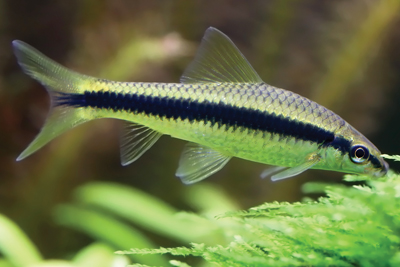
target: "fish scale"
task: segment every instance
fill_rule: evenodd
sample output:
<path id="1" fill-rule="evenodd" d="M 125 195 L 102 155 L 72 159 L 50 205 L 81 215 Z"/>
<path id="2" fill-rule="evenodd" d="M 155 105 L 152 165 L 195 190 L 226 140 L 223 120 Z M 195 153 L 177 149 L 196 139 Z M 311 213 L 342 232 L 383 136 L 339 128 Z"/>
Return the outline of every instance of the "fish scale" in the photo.
<path id="1" fill-rule="evenodd" d="M 126 165 L 135 161 L 157 141 L 162 134 L 189 141 L 181 156 L 176 174 L 186 185 L 206 178 L 221 169 L 233 157 L 279 166 L 279 173 L 273 175 L 272 179 L 277 180 L 294 176 L 308 169 L 321 169 L 381 176 L 387 172 L 388 165 L 380 156 L 380 152 L 371 142 L 335 113 L 316 103 L 295 93 L 265 84 L 229 38 L 214 28 L 209 28 L 192 63 L 188 66 L 181 78 L 181 83 L 118 82 L 86 76 L 69 70 L 59 65 L 28 45 L 20 41 L 13 41 L 15 53 L 19 63 L 25 72 L 46 86 L 51 98 L 52 107 L 45 124 L 38 136 L 18 158 L 20 160 L 28 156 L 62 133 L 84 122 L 100 118 L 110 118 L 119 119 L 127 122 L 121 141 L 121 164 Z"/>

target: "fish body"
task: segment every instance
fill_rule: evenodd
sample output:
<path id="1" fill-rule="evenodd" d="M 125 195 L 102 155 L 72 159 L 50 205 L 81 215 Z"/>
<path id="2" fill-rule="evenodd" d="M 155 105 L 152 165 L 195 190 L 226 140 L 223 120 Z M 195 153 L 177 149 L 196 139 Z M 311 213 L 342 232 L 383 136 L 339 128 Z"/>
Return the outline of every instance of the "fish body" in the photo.
<path id="1" fill-rule="evenodd" d="M 36 151 L 52 139 L 69 129 L 84 122 L 101 118 L 115 118 L 128 122 L 124 130 L 121 146 L 121 158 L 123 166 L 132 163 L 153 145 L 162 134 L 189 141 L 182 154 L 176 175 L 185 183 L 193 183 L 208 177 L 219 170 L 233 157 L 278 166 L 275 170 L 280 172 L 271 177 L 275 180 L 286 178 L 296 175 L 308 169 L 320 169 L 380 176 L 386 173 L 388 165 L 380 156 L 380 152 L 371 142 L 335 113 L 316 103 L 295 93 L 266 84 L 262 80 L 228 37 L 214 28 L 208 28 L 196 57 L 184 72 L 180 83 L 146 83 L 109 81 L 79 74 L 62 67 L 25 43 L 18 41 L 13 42 L 15 53 L 21 66 L 25 72 L 42 83 L 48 90 L 51 97 L 52 107 L 45 125 L 38 136 L 17 159 L 22 159 Z"/>

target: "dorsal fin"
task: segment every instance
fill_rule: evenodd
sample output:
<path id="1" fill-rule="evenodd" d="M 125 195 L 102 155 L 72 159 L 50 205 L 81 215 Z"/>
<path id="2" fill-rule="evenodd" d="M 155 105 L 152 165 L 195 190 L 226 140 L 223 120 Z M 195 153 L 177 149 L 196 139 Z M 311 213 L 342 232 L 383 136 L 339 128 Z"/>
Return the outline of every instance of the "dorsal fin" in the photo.
<path id="1" fill-rule="evenodd" d="M 224 34 L 218 30 L 210 26 L 206 31 L 199 48 L 194 59 L 185 70 L 180 80 L 183 83 L 259 83 L 263 82 L 251 65 L 231 40 Z"/>

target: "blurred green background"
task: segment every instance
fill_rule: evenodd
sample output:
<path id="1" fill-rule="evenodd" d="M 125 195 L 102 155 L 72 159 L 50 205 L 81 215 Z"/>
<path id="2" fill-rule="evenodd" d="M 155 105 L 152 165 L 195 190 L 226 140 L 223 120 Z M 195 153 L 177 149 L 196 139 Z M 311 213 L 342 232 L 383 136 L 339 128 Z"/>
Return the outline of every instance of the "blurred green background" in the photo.
<path id="1" fill-rule="evenodd" d="M 42 126 L 49 107 L 49 98 L 43 87 L 23 73 L 17 65 L 11 49 L 11 40 L 18 39 L 27 42 L 58 62 L 81 73 L 112 80 L 151 82 L 178 82 L 181 74 L 192 59 L 204 32 L 210 26 L 216 27 L 229 36 L 251 63 L 262 79 L 272 85 L 296 92 L 332 109 L 369 138 L 384 154 L 399 154 L 400 72 L 400 0 L 375 0 L 333 1 L 323 0 L 295 1 L 264 0 L 252 1 L 230 0 L 213 1 L 85 0 L 56 1 L 52 0 L 0 0 L 0 212 L 15 222 L 32 241 L 44 258 L 72 259 L 83 248 L 95 241 L 100 241 L 108 248 L 107 252 L 135 247 L 131 240 L 139 240 L 135 233 L 143 237 L 143 247 L 148 241 L 156 247 L 186 245 L 190 242 L 215 242 L 215 235 L 211 238 L 201 234 L 205 227 L 198 223 L 182 226 L 172 218 L 176 212 L 182 210 L 203 213 L 212 216 L 230 209 L 244 209 L 268 201 L 295 201 L 301 199 L 300 185 L 308 180 L 322 178 L 326 181 L 340 181 L 343 174 L 323 171 L 309 171 L 295 178 L 274 183 L 258 178 L 265 166 L 234 158 L 223 170 L 197 185 L 184 186 L 174 175 L 185 142 L 165 136 L 149 151 L 136 162 L 126 167 L 120 166 L 118 136 L 120 123 L 114 120 L 99 120 L 82 125 L 63 135 L 24 161 L 16 163 L 15 158 L 31 142 Z M 400 166 L 392 163 L 391 167 L 398 171 Z M 145 198 L 134 198 L 143 193 L 147 194 Z M 126 218 L 136 213 L 135 218 Z"/>

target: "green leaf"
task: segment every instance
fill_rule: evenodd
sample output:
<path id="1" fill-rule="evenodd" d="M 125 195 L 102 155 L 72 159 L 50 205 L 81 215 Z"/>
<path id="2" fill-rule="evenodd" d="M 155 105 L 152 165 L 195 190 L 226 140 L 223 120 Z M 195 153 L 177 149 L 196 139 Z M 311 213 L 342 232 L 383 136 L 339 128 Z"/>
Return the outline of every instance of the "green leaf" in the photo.
<path id="1" fill-rule="evenodd" d="M 398 155 L 392 155 L 382 154 L 381 157 L 388 159 L 390 159 L 396 161 L 400 161 L 400 156 Z"/>
<path id="2" fill-rule="evenodd" d="M 64 260 L 47 260 L 36 264 L 30 265 L 27 267 L 75 267 L 77 266 L 68 261 Z"/>
<path id="3" fill-rule="evenodd" d="M 203 215 L 209 218 L 212 218 L 228 210 L 239 210 L 239 205 L 235 201 L 228 196 L 226 194 L 222 189 L 216 186 L 206 183 L 200 183 L 189 187 L 185 190 L 184 194 L 186 202 L 190 204 L 194 208 L 198 210 Z"/>
<path id="4" fill-rule="evenodd" d="M 113 263 L 117 262 L 122 262 L 121 266 L 125 266 L 129 264 L 129 260 L 125 257 L 121 257 L 120 255 L 115 255 L 114 250 L 109 246 L 103 243 L 94 243 L 79 251 L 74 257 L 73 261 L 77 267 L 95 266 L 98 267 L 106 267 L 113 266 Z"/>
<path id="5" fill-rule="evenodd" d="M 39 251 L 29 239 L 17 225 L 5 216 L 0 214 L 0 253 L 10 262 L 15 266 L 22 266 L 22 267 L 40 262 L 42 258 Z"/>
<path id="6" fill-rule="evenodd" d="M 134 247 L 155 247 L 142 233 L 131 226 L 121 222 L 112 217 L 102 213 L 71 205 L 59 205 L 55 212 L 55 219 L 58 224 L 78 230 L 90 236 L 96 240 L 102 241 L 118 249 Z M 134 259 L 145 264 L 156 265 L 166 265 L 167 261 L 162 256 L 142 257 L 133 256 Z"/>
<path id="7" fill-rule="evenodd" d="M 189 267 L 191 266 L 183 262 L 175 260 L 171 260 L 170 263 L 172 266 L 183 267 Z"/>
<path id="8" fill-rule="evenodd" d="M 148 230 L 173 239 L 178 241 L 182 241 L 188 243 L 199 238 L 203 240 L 208 240 L 207 237 L 215 228 L 214 223 L 207 220 L 200 223 L 194 223 L 190 221 L 183 220 L 177 217 L 178 211 L 164 202 L 142 191 L 119 184 L 102 182 L 87 184 L 79 188 L 75 193 L 75 200 L 81 204 L 86 205 L 95 206 L 108 212 L 124 218 Z"/>

